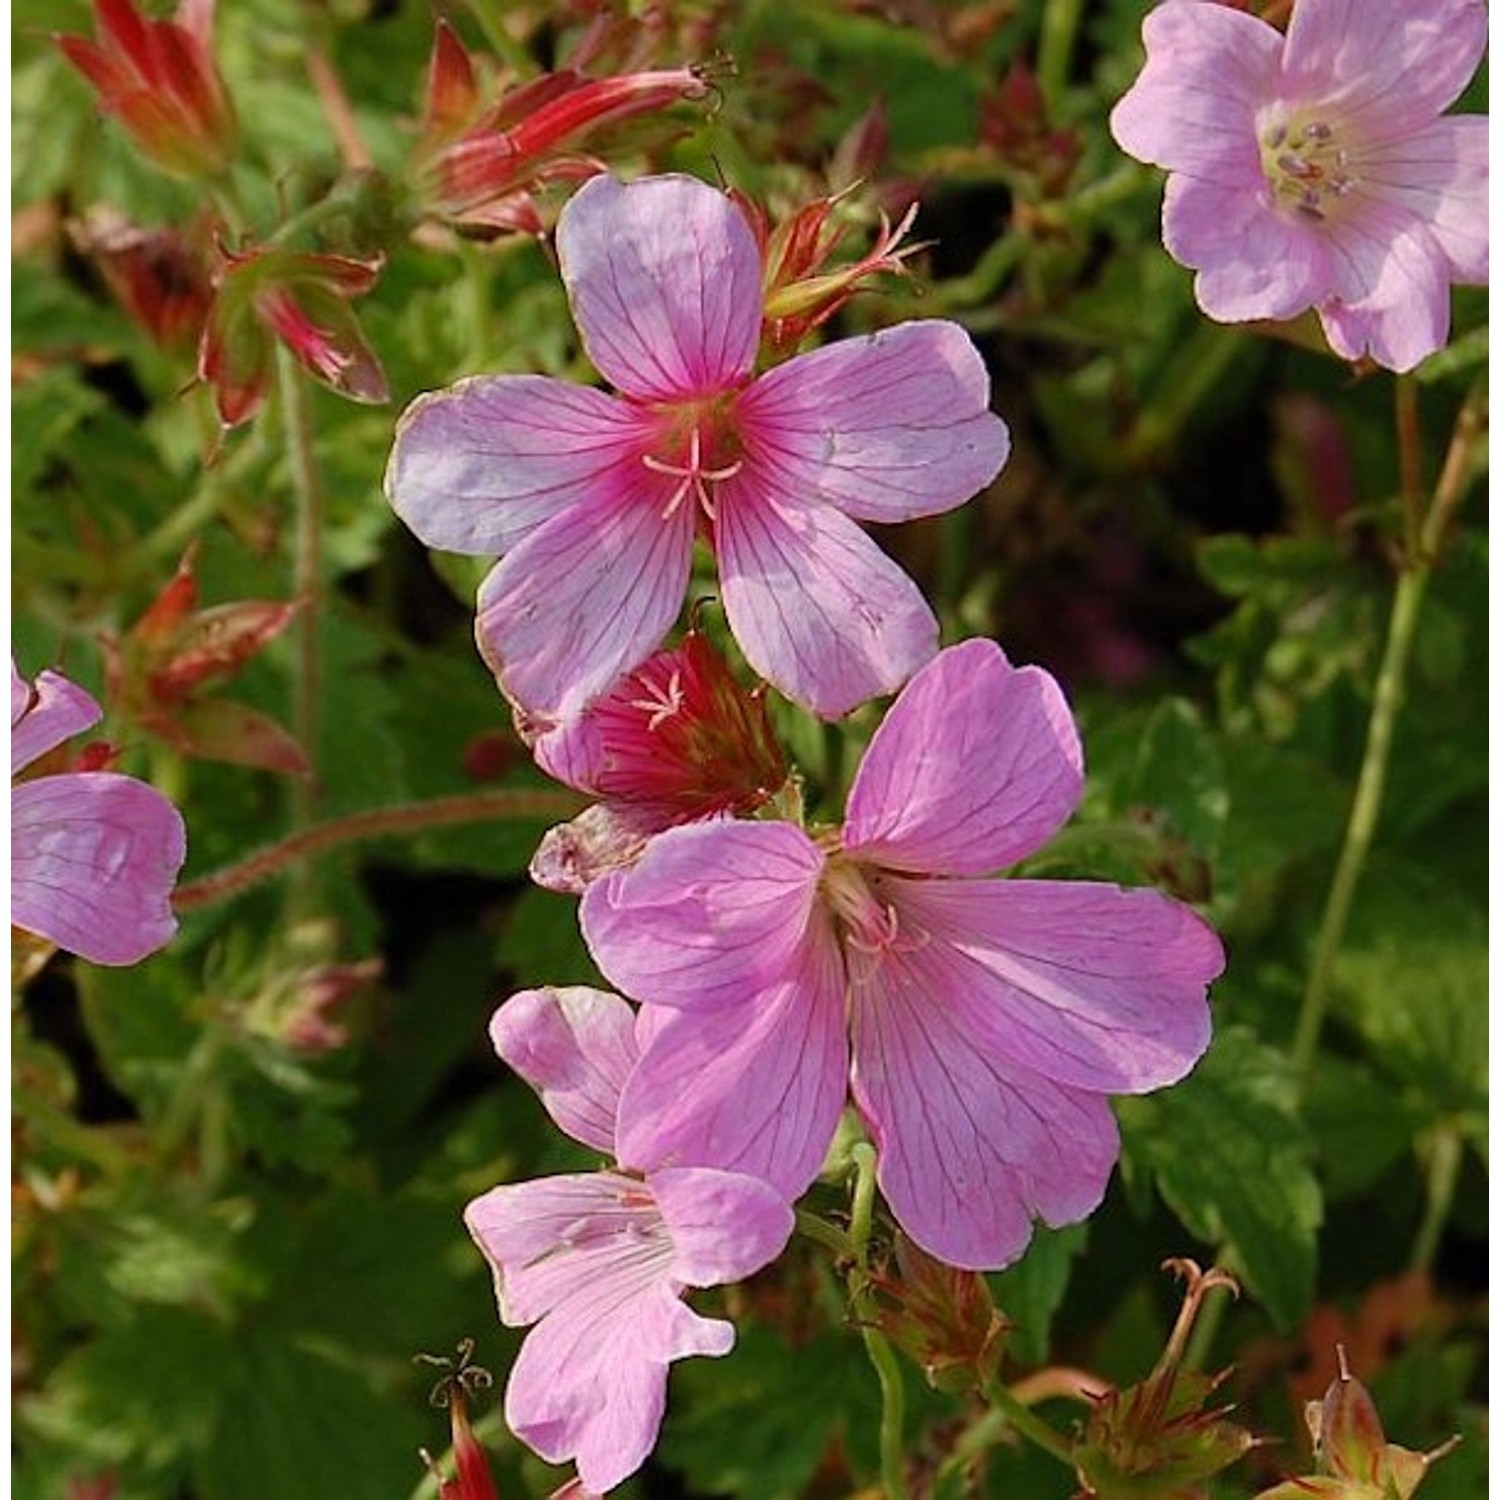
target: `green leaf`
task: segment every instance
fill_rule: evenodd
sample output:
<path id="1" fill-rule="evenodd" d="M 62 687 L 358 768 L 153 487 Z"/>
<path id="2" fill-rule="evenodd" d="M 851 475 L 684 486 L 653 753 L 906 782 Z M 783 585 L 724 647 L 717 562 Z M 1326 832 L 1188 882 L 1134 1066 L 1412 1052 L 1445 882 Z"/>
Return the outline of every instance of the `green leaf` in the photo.
<path id="1" fill-rule="evenodd" d="M 1024 1258 L 1004 1271 L 986 1277 L 999 1309 L 1015 1326 L 1008 1338 L 1009 1347 L 1021 1362 L 1040 1365 L 1047 1360 L 1050 1348 L 1051 1323 L 1066 1294 L 1075 1261 L 1088 1244 L 1088 1225 L 1084 1223 L 1057 1229 L 1038 1224 Z"/>
<path id="2" fill-rule="evenodd" d="M 1174 831 L 1211 859 L 1218 848 L 1229 805 L 1223 760 L 1218 744 L 1196 707 L 1182 698 L 1164 699 L 1151 713 L 1137 741 L 1134 759 L 1117 793 L 1124 801 L 1163 812 Z"/>
<path id="3" fill-rule="evenodd" d="M 1322 1219 L 1322 1196 L 1311 1165 L 1312 1143 L 1298 1117 L 1288 1061 L 1240 1027 L 1221 1030 L 1205 1058 L 1185 1082 L 1149 1097 L 1117 1100 L 1127 1149 L 1134 1163 L 1149 1168 L 1164 1199 L 1194 1236 L 1231 1252 L 1235 1269 L 1281 1329 L 1291 1328 L 1310 1305 L 1314 1277 L 1316 1232 Z"/>

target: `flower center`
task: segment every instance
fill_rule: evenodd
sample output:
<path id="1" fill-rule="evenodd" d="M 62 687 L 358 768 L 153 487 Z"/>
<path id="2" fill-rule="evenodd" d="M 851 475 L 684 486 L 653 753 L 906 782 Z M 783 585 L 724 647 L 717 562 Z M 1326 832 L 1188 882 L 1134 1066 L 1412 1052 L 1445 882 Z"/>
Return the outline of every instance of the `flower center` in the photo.
<path id="1" fill-rule="evenodd" d="M 678 479 L 663 509 L 662 519 L 670 519 L 687 499 L 694 502 L 710 522 L 716 517 L 716 485 L 740 472 L 744 464 L 743 447 L 731 421 L 730 397 L 717 397 L 705 401 L 684 403 L 665 409 L 653 451 L 642 454 L 642 462 L 651 472 Z"/>
<path id="2" fill-rule="evenodd" d="M 1326 219 L 1339 200 L 1348 196 L 1358 183 L 1350 168 L 1350 153 L 1332 126 L 1322 119 L 1279 121 L 1264 129 L 1260 139 L 1261 168 L 1276 200 L 1300 216 L 1317 222 Z"/>
<path id="3" fill-rule="evenodd" d="M 835 920 L 846 955 L 853 966 L 857 960 L 866 969 L 875 966 L 885 955 L 907 953 L 923 947 L 929 940 L 928 932 L 903 917 L 883 874 L 878 868 L 835 854 L 828 858 L 821 880 L 821 892 Z"/>

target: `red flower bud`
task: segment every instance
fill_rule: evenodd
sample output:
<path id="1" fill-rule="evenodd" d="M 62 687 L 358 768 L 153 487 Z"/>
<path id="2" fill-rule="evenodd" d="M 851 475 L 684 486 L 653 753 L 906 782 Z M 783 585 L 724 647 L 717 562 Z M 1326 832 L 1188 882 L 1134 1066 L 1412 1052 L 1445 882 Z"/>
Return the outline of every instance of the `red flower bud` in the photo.
<path id="1" fill-rule="evenodd" d="M 207 261 L 190 240 L 174 229 L 149 229 L 137 225 L 111 209 L 93 209 L 84 222 L 71 227 L 76 247 L 96 264 L 109 289 L 135 323 L 163 348 L 197 340 L 213 295 Z"/>

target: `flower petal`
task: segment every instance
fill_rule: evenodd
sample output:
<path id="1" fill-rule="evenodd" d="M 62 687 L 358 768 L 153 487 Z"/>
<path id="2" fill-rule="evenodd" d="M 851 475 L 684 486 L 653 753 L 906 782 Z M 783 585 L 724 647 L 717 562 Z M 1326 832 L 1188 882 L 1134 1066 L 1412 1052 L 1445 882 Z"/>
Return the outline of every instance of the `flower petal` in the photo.
<path id="1" fill-rule="evenodd" d="M 568 1135 L 611 1156 L 615 1150 L 615 1127 L 621 1092 L 637 1058 L 634 1010 L 617 995 L 583 986 L 532 989 L 515 994 L 493 1014 L 489 1033 L 497 1054 L 536 1090 L 553 1121 Z"/>
<path id="2" fill-rule="evenodd" d="M 1488 196 L 1489 119 L 1478 116 L 1457 116 L 1438 120 L 1420 130 L 1360 152 L 1352 170 L 1375 194 L 1408 210 L 1429 227 L 1449 259 L 1453 280 L 1468 284 L 1487 285 L 1489 229 Z"/>
<path id="3" fill-rule="evenodd" d="M 1330 345 L 1345 358 L 1356 359 L 1365 355 L 1393 371 L 1405 372 L 1447 343 L 1450 323 L 1449 261 L 1433 233 L 1404 206 L 1362 193 L 1362 201 L 1330 223 L 1327 232 L 1334 293 L 1318 309 Z"/>
<path id="4" fill-rule="evenodd" d="M 838 718 L 872 697 L 893 692 L 937 651 L 938 624 L 917 585 L 848 518 L 830 507 L 781 502 L 749 470 L 720 485 L 715 535 L 724 605 L 731 628 L 749 665 L 785 695 L 824 718 Z"/>
<path id="5" fill-rule="evenodd" d="M 1199 271 L 1194 288 L 1201 311 L 1218 321 L 1237 322 L 1260 318 L 1286 320 L 1306 311 L 1328 293 L 1332 275 L 1323 238 L 1309 226 L 1296 222 L 1263 202 L 1263 187 L 1251 189 L 1208 182 L 1180 174 L 1169 178 L 1163 202 L 1163 243 L 1175 260 Z"/>
<path id="6" fill-rule="evenodd" d="M 1280 33 L 1258 18 L 1206 0 L 1169 0 L 1150 11 L 1142 25 L 1148 60 L 1130 90 L 1119 100 L 1110 117 L 1110 128 L 1119 146 L 1136 159 L 1244 191 L 1261 182 L 1256 119 L 1258 110 L 1272 97 L 1282 45 Z"/>
<path id="7" fill-rule="evenodd" d="M 11 797 L 11 921 L 94 963 L 118 965 L 134 964 L 167 943 L 178 928 L 169 896 L 185 855 L 185 832 L 181 815 L 161 793 L 134 778 L 102 771 L 45 777 L 13 787 Z"/>
<path id="8" fill-rule="evenodd" d="M 591 179 L 572 197 L 559 218 L 556 241 L 561 270 L 587 351 L 596 368 L 622 392 L 647 400 L 674 400 L 723 390 L 749 373 L 758 343 L 762 304 L 760 257 L 747 220 L 726 195 L 693 178 L 675 175 L 644 178 L 627 185 L 601 174 Z"/>
<path id="9" fill-rule="evenodd" d="M 602 802 L 591 805 L 569 822 L 553 826 L 544 834 L 530 862 L 528 872 L 537 885 L 560 894 L 581 895 L 591 882 L 603 875 L 635 862 L 651 836 L 662 829 L 666 821 L 651 809 L 620 803 Z"/>
<path id="10" fill-rule="evenodd" d="M 669 1165 L 721 1167 L 763 1179 L 792 1200 L 806 1190 L 821 1169 L 847 1095 L 848 1061 L 840 954 L 829 936 L 808 943 L 802 963 L 789 976 L 759 992 L 745 992 L 740 1002 L 705 1011 L 675 1011 L 654 1028 L 621 1098 L 618 1143 L 621 1163 L 650 1171 Z"/>
<path id="11" fill-rule="evenodd" d="M 72 736 L 96 724 L 102 718 L 102 710 L 89 694 L 60 674 L 44 670 L 30 687 L 19 674 L 12 658 L 11 756 L 13 776 Z"/>
<path id="12" fill-rule="evenodd" d="M 1004 423 L 988 409 L 990 379 L 969 335 L 956 324 L 934 319 L 902 324 L 861 338 L 843 340 L 786 362 L 760 379 L 743 395 L 735 411 L 754 463 L 781 494 L 828 502 L 860 521 L 894 522 L 940 513 L 963 503 L 993 480 L 1009 455 L 1009 435 Z"/>
<path id="13" fill-rule="evenodd" d="M 842 843 L 844 851 L 888 867 L 940 874 L 981 874 L 1003 868 L 1036 850 L 1067 820 L 1079 800 L 1083 776 L 1082 752 L 1070 712 L 1056 681 L 1038 667 L 1014 668 L 994 641 L 971 640 L 942 651 L 905 686 L 871 740 L 849 793 Z"/>
<path id="14" fill-rule="evenodd" d="M 708 1169 L 664 1169 L 650 1174 L 648 1182 L 673 1244 L 672 1281 L 686 1287 L 705 1287 L 730 1284 L 754 1274 L 779 1256 L 789 1240 L 796 1219 L 787 1200 L 770 1185 L 749 1175 Z"/>
<path id="15" fill-rule="evenodd" d="M 665 518 L 648 483 L 558 513 L 508 552 L 480 587 L 476 632 L 480 650 L 506 695 L 532 718 L 569 719 L 658 646 L 681 608 L 689 577 L 693 531 L 689 506 Z"/>
<path id="16" fill-rule="evenodd" d="M 1059 1226 L 1085 1217 L 1101 1202 L 1118 1150 L 1118 1136 L 1104 1096 L 1062 1087 L 994 1053 L 990 1038 L 971 1029 L 967 1014 L 931 992 L 921 975 L 895 955 L 878 965 L 853 1004 L 853 1092 L 878 1147 L 878 1183 L 899 1223 L 919 1246 L 951 1266 L 974 1270 L 997 1269 L 1019 1258 L 1030 1239 L 1033 1215 Z"/>
<path id="17" fill-rule="evenodd" d="M 1288 28 L 1283 64 L 1283 90 L 1291 97 L 1323 105 L 1364 141 L 1401 135 L 1430 122 L 1456 99 L 1474 73 L 1486 45 L 1487 6 L 1479 0 L 1299 0 Z"/>
<path id="18" fill-rule="evenodd" d="M 386 473 L 384 486 L 392 507 L 425 545 L 475 555 L 502 555 L 560 512 L 591 498 L 615 471 L 639 469 L 640 421 L 624 404 L 599 391 L 548 377 L 520 375 L 466 379 L 443 391 L 420 395 L 401 416 Z"/>
<path id="19" fill-rule="evenodd" d="M 655 837 L 637 864 L 592 883 L 583 897 L 579 914 L 584 936 L 600 970 L 628 996 L 655 1004 L 688 1007 L 733 1006 L 781 979 L 800 964 L 824 857 L 802 830 L 788 823 L 727 822 L 678 826 Z"/>
<path id="20" fill-rule="evenodd" d="M 885 887 L 905 930 L 924 933 L 928 940 L 909 960 L 910 968 L 954 1009 L 992 1054 L 1067 1086 L 1110 1092 L 1144 1092 L 1179 1080 L 1205 1051 L 1211 1031 L 1205 988 L 1223 970 L 1223 948 L 1213 930 L 1185 906 L 1153 890 L 1064 881 L 918 881 L 891 878 Z"/>

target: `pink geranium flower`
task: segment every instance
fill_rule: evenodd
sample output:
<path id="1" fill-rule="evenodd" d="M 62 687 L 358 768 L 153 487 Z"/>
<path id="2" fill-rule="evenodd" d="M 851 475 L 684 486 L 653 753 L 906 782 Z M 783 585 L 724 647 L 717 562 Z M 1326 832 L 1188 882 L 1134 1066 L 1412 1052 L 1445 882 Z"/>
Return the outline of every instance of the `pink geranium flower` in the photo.
<path id="1" fill-rule="evenodd" d="M 501 1320 L 511 1327 L 535 1323 L 514 1364 L 505 1395 L 505 1417 L 512 1431 L 550 1463 L 576 1461 L 579 1479 L 590 1493 L 602 1494 L 635 1472 L 654 1446 L 664 1410 L 670 1362 L 695 1354 L 721 1356 L 734 1345 L 733 1325 L 696 1314 L 682 1301 L 683 1290 L 738 1282 L 779 1255 L 793 1229 L 793 1213 L 781 1193 L 750 1176 L 704 1167 L 664 1168 L 641 1177 L 621 1169 L 566 1175 L 494 1188 L 467 1206 L 465 1221 L 492 1268 Z M 584 988 L 522 992 L 497 1011 L 490 1032 L 500 1055 L 537 1088 L 558 1126 L 585 1144 L 613 1153 L 620 1090 L 636 1058 L 636 1015 L 620 997 Z"/>
<path id="2" fill-rule="evenodd" d="M 706 1163 L 754 1173 L 796 1197 L 819 1171 L 849 1090 L 878 1147 L 880 1185 L 898 1221 L 920 1246 L 951 1265 L 979 1270 L 1008 1264 L 1024 1251 L 1033 1215 L 1055 1225 L 1083 1218 L 1099 1204 L 1119 1148 L 1107 1095 L 1151 1090 L 1184 1076 L 1208 1045 L 1207 985 L 1223 968 L 1219 939 L 1192 911 L 1158 892 L 1082 882 L 977 879 L 1032 854 L 1069 816 L 1082 789 L 1082 754 L 1059 687 L 1043 670 L 1011 667 L 996 644 L 978 639 L 946 650 L 912 679 L 877 730 L 852 784 L 844 827 L 813 835 L 788 823 L 725 822 L 674 828 L 656 837 L 637 864 L 593 883 L 582 900 L 584 933 L 604 974 L 657 1018 L 621 1097 L 619 1147 L 630 1159 L 684 1165 Z"/>
<path id="3" fill-rule="evenodd" d="M 1470 80 L 1486 46 L 1487 8 L 1480 0 L 1298 0 L 1286 36 L 1256 17 L 1207 0 L 1165 0 L 1145 18 L 1146 67 L 1111 115 L 1112 133 L 1127 153 L 1170 170 L 1163 212 L 1163 241 L 1176 260 L 1197 271 L 1196 295 L 1203 312 L 1222 321 L 1289 318 L 1316 308 L 1331 347 L 1344 358 L 1368 357 L 1399 372 L 1410 368 L 1447 342 L 1450 283 L 1488 284 L 1487 119 L 1479 116 L 1440 117 Z"/>
<path id="4" fill-rule="evenodd" d="M 995 478 L 1009 450 L 1005 425 L 988 410 L 988 376 L 966 332 L 948 321 L 912 322 L 815 350 L 752 379 L 764 305 L 756 237 L 728 196 L 689 177 L 665 176 L 624 184 L 603 175 L 585 184 L 562 212 L 556 238 L 562 273 L 588 354 L 619 396 L 537 375 L 477 378 L 417 399 L 401 421 L 386 478 L 395 510 L 428 546 L 504 557 L 480 588 L 477 635 L 505 693 L 531 716 L 567 720 L 648 655 L 676 619 L 687 587 L 695 534 L 715 551 L 728 621 L 746 658 L 761 676 L 811 710 L 831 718 L 898 686 L 937 650 L 937 622 L 913 582 L 874 547 L 855 521 L 897 522 L 954 508 Z"/>
<path id="5" fill-rule="evenodd" d="M 169 896 L 185 855 L 185 829 L 180 814 L 158 791 L 131 777 L 100 770 L 38 776 L 13 784 L 11 803 L 11 923 L 98 964 L 131 965 L 166 944 L 177 929 Z M 100 719 L 101 710 L 88 694 L 59 674 L 45 670 L 31 687 L 19 674 L 12 659 L 12 777 Z"/>

